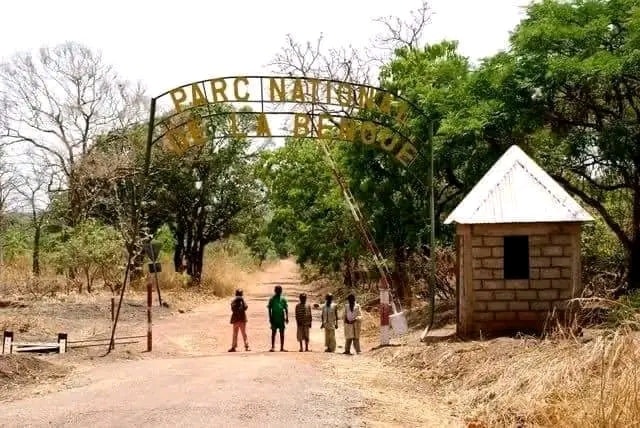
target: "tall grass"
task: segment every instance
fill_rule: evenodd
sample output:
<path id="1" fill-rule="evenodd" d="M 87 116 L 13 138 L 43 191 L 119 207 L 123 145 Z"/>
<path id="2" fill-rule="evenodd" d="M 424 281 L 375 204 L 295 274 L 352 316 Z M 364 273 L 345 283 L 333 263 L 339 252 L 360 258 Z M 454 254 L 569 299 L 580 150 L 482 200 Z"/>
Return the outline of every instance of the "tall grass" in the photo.
<path id="1" fill-rule="evenodd" d="M 388 363 L 406 367 L 411 378 L 435 392 L 435 397 L 447 403 L 458 416 L 477 427 L 500 426 L 621 427 L 640 426 L 640 341 L 637 333 L 622 329 L 596 335 L 592 340 L 562 339 L 538 339 L 530 338 L 516 339 L 504 338 L 485 341 L 440 343 L 429 345 L 408 346 L 398 350 L 389 349 L 381 350 L 378 355 Z"/>
<path id="2" fill-rule="evenodd" d="M 170 254 L 164 253 L 162 260 L 162 271 L 159 275 L 160 288 L 177 292 L 185 290 L 201 293 L 205 295 L 222 297 L 231 295 L 236 288 L 244 286 L 248 280 L 248 275 L 257 268 L 257 262 L 243 242 L 233 238 L 208 246 L 205 256 L 203 266 L 202 280 L 197 286 L 193 285 L 188 275 L 174 272 L 172 259 Z M 48 265 L 44 256 L 41 265 L 41 275 L 37 278 L 32 275 L 31 266 L 31 257 L 26 254 L 17 256 L 6 262 L 0 268 L 0 296 L 23 296 L 36 299 L 61 293 L 69 293 L 77 289 L 77 281 L 82 279 L 72 280 L 64 275 L 57 274 L 54 268 Z M 146 282 L 145 278 L 141 278 L 132 284 L 133 289 L 142 290 Z M 102 289 L 101 284 L 96 284 L 98 292 Z M 121 279 L 117 278 L 116 283 Z"/>
<path id="3" fill-rule="evenodd" d="M 250 273 L 257 268 L 257 262 L 248 249 L 240 241 L 228 240 L 212 245 L 207 248 L 203 264 L 202 280 L 195 286 L 188 275 L 174 272 L 172 260 L 168 256 L 163 259 L 163 270 L 159 275 L 160 288 L 174 291 L 185 290 L 193 290 L 204 294 L 222 297 L 231 295 L 236 288 L 243 287 L 248 283 Z"/>

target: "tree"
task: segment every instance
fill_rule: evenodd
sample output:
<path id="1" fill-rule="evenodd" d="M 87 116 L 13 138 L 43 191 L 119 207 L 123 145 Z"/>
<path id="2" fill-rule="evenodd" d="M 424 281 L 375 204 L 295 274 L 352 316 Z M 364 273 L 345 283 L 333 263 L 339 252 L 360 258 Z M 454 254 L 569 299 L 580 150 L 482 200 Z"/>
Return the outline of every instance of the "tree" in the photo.
<path id="1" fill-rule="evenodd" d="M 68 239 L 58 244 L 54 258 L 59 267 L 64 268 L 69 266 L 82 273 L 84 277 L 87 293 L 92 293 L 94 282 L 98 277 L 108 282 L 113 277 L 115 273 L 119 273 L 122 266 L 123 256 L 123 239 L 119 232 L 113 228 L 102 224 L 94 219 L 90 219 L 67 231 Z M 78 292 L 82 292 L 82 283 L 80 283 Z"/>
<path id="2" fill-rule="evenodd" d="M 30 222 L 33 232 L 32 255 L 32 273 L 35 277 L 40 275 L 40 252 L 42 229 L 46 216 L 46 210 L 48 202 L 46 187 L 49 181 L 47 175 L 36 167 L 32 167 L 30 173 L 22 176 L 19 184 L 16 188 L 18 193 L 22 196 L 24 203 L 30 214 Z"/>
<path id="3" fill-rule="evenodd" d="M 640 35 L 640 2 L 636 0 L 581 0 L 567 1 L 545 0 L 529 7 L 528 16 L 515 30 L 511 39 L 511 50 L 488 60 L 479 71 L 474 91 L 483 98 L 488 113 L 484 128 L 496 135 L 508 135 L 510 142 L 524 142 L 547 169 L 564 187 L 594 209 L 618 238 L 628 253 L 628 284 L 631 289 L 640 289 L 640 78 L 640 57 L 637 52 Z M 612 208 L 620 205 L 605 203 L 609 194 L 618 199 L 629 195 L 631 202 L 627 215 L 618 215 Z"/>
<path id="4" fill-rule="evenodd" d="M 206 138 L 199 144 L 182 151 L 175 151 L 174 147 L 183 147 L 182 137 L 178 132 L 167 136 L 154 149 L 149 192 L 146 201 L 146 213 L 165 220 L 173 232 L 175 239 L 174 262 L 177 271 L 182 271 L 184 262 L 187 273 L 197 282 L 201 279 L 204 253 L 206 245 L 241 231 L 246 223 L 253 221 L 261 200 L 260 187 L 255 178 L 253 165 L 257 156 L 256 149 L 246 137 L 232 134 L 229 123 L 223 115 L 207 117 L 207 112 L 196 109 L 185 114 L 192 115 L 191 119 L 206 125 Z M 243 114 L 239 116 L 238 128 L 245 131 L 255 124 L 252 114 Z M 222 106 L 209 106 L 208 109 L 226 109 Z M 186 118 L 173 117 L 178 124 Z"/>
<path id="5" fill-rule="evenodd" d="M 4 242 L 6 232 L 7 222 L 6 214 L 13 196 L 16 192 L 16 184 L 17 175 L 13 166 L 8 161 L 5 153 L 0 147 L 0 241 Z M 4 262 L 4 246 L 0 244 L 0 266 L 2 266 Z"/>
<path id="6" fill-rule="evenodd" d="M 348 270 L 352 264 L 351 260 L 357 258 L 360 249 L 353 224 L 353 220 L 345 206 L 342 196 L 326 164 L 322 153 L 316 142 L 311 140 L 289 139 L 283 147 L 264 154 L 260 164 L 259 177 L 265 185 L 272 215 L 268 227 L 269 235 L 277 247 L 292 249 L 299 264 L 314 263 L 324 271 L 339 272 L 343 266 Z M 345 275 L 350 277 L 346 270 Z"/>
<path id="7" fill-rule="evenodd" d="M 7 144 L 27 143 L 33 147 L 42 158 L 44 166 L 49 167 L 54 175 L 50 190 L 66 191 L 69 199 L 68 221 L 72 226 L 84 218 L 93 201 L 91 193 L 83 193 L 77 166 L 82 157 L 90 153 L 99 136 L 118 129 L 126 129 L 141 119 L 146 107 L 142 89 L 139 85 L 132 85 L 118 76 L 111 66 L 104 63 L 101 55 L 78 43 L 69 42 L 50 48 L 41 48 L 37 54 L 27 53 L 18 53 L 7 62 L 0 65 L 0 108 L 3 118 L 0 122 L 0 142 Z"/>

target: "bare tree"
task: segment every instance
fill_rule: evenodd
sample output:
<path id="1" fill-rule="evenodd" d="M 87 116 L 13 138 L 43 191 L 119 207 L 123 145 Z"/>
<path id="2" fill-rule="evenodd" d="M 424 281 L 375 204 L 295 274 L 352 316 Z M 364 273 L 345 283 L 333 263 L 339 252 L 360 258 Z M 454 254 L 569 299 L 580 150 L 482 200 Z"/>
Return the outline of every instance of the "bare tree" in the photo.
<path id="1" fill-rule="evenodd" d="M 424 32 L 427 26 L 431 21 L 432 12 L 429 4 L 426 0 L 421 0 L 420 6 L 415 9 L 410 11 L 408 17 L 389 16 L 385 17 L 379 17 L 375 21 L 379 23 L 384 27 L 384 31 L 377 35 L 374 40 L 376 48 L 384 50 L 391 54 L 398 49 L 404 48 L 413 50 L 419 48 L 423 40 Z"/>
<path id="2" fill-rule="evenodd" d="M 50 181 L 46 171 L 33 165 L 30 171 L 22 176 L 16 188 L 17 193 L 21 195 L 25 209 L 27 209 L 31 217 L 31 226 L 33 230 L 32 265 L 32 272 L 34 276 L 40 276 L 40 241 L 42 229 L 45 219 L 46 208 L 48 204 L 47 185 Z"/>
<path id="3" fill-rule="evenodd" d="M 398 48 L 417 49 L 423 40 L 425 29 L 431 21 L 431 8 L 426 0 L 421 0 L 419 5 L 416 9 L 409 11 L 409 17 L 389 16 L 374 19 L 383 26 L 383 30 L 372 39 L 371 46 L 358 48 L 351 46 L 327 49 L 324 34 L 321 33 L 315 41 L 300 42 L 294 39 L 290 34 L 286 36 L 285 44 L 275 56 L 269 65 L 277 71 L 285 74 L 348 81 L 366 84 L 376 80 L 379 66 L 387 62 Z M 382 51 L 382 55 L 376 51 Z"/>
<path id="4" fill-rule="evenodd" d="M 3 118 L 0 122 L 0 140 L 5 144 L 27 143 L 35 149 L 44 162 L 42 166 L 52 171 L 51 191 L 59 190 L 68 191 L 68 200 L 70 208 L 69 220 L 72 225 L 80 221 L 91 203 L 86 194 L 81 194 L 81 180 L 77 166 L 82 158 L 91 151 L 99 137 L 118 129 L 125 129 L 144 118 L 146 104 L 141 86 L 132 84 L 120 78 L 110 65 L 104 63 L 101 55 L 78 43 L 70 42 L 50 48 L 42 48 L 36 53 L 17 53 L 10 61 L 0 65 L 0 108 Z"/>

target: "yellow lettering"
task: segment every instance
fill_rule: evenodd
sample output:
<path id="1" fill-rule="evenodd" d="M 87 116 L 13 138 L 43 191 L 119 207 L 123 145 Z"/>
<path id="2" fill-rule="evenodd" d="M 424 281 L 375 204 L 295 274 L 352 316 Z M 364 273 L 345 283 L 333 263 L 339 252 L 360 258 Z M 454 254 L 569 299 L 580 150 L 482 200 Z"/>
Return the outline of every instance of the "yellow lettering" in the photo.
<path id="1" fill-rule="evenodd" d="M 249 85 L 249 80 L 245 77 L 236 77 L 234 80 L 234 95 L 236 100 L 239 101 L 248 101 L 249 99 L 249 94 L 247 86 Z M 244 95 L 240 95 L 240 83 L 244 84 L 245 88 L 244 89 Z"/>
<path id="2" fill-rule="evenodd" d="M 211 89 L 213 94 L 213 98 L 214 102 L 227 102 L 228 100 L 225 92 L 227 87 L 225 79 L 211 79 L 210 82 Z"/>
<path id="3" fill-rule="evenodd" d="M 230 124 L 231 128 L 230 133 L 233 137 L 244 137 L 247 135 L 239 129 L 238 119 L 237 115 L 235 112 L 231 112 L 230 114 L 229 112 Z"/>
<path id="4" fill-rule="evenodd" d="M 375 143 L 377 135 L 377 127 L 374 123 L 370 122 L 363 122 L 361 126 L 361 138 L 363 143 L 369 145 Z"/>
<path id="5" fill-rule="evenodd" d="M 317 132 L 319 138 L 331 138 L 331 133 L 334 127 L 331 124 L 331 114 L 323 113 L 319 115 L 318 127 Z"/>
<path id="6" fill-rule="evenodd" d="M 319 101 L 318 92 L 319 85 L 319 81 L 316 79 L 308 79 L 306 83 L 307 85 L 307 90 L 311 98 L 311 101 L 315 103 Z"/>
<path id="7" fill-rule="evenodd" d="M 199 84 L 195 83 L 191 85 L 192 99 L 192 104 L 195 106 L 207 105 L 207 100 L 202 90 L 200 89 Z"/>
<path id="8" fill-rule="evenodd" d="M 392 100 L 392 96 L 390 94 L 386 93 L 383 97 L 380 105 L 379 108 L 382 113 L 389 114 L 391 113 Z"/>
<path id="9" fill-rule="evenodd" d="M 305 97 L 301 79 L 295 79 L 294 82 L 291 94 L 291 101 L 296 101 L 301 103 L 305 102 Z"/>
<path id="10" fill-rule="evenodd" d="M 341 118 L 339 126 L 340 132 L 340 138 L 347 141 L 354 141 L 356 132 L 355 124 L 353 120 L 348 118 Z"/>
<path id="11" fill-rule="evenodd" d="M 256 132 L 257 136 L 262 137 L 271 137 L 271 133 L 267 118 L 265 113 L 260 113 L 257 117 L 257 121 Z"/>
<path id="12" fill-rule="evenodd" d="M 174 88 L 170 93 L 176 112 L 181 112 L 182 110 L 182 105 L 186 100 L 186 93 L 184 89 L 185 88 Z"/>
<path id="13" fill-rule="evenodd" d="M 367 109 L 371 109 L 374 104 L 375 98 L 375 90 L 376 89 L 364 86 L 360 86 L 358 90 L 358 104 L 360 108 Z"/>
<path id="14" fill-rule="evenodd" d="M 270 98 L 270 102 L 274 102 L 278 101 L 283 102 L 285 101 L 285 78 L 279 78 L 280 82 L 280 86 L 278 86 L 278 81 L 274 78 L 270 78 L 269 84 Z"/>
<path id="15" fill-rule="evenodd" d="M 390 152 L 394 150 L 399 143 L 399 134 L 392 135 L 394 134 L 388 129 L 384 128 L 378 133 L 378 137 L 377 139 L 380 146 L 383 150 Z"/>
<path id="16" fill-rule="evenodd" d="M 407 142 L 402 147 L 395 157 L 397 160 L 405 166 L 410 165 L 416 157 L 418 153 L 416 149 L 412 144 Z"/>
<path id="17" fill-rule="evenodd" d="M 343 107 L 349 107 L 353 106 L 354 102 L 354 98 L 353 89 L 350 84 L 344 83 L 340 83 L 337 88 L 336 92 L 338 99 L 339 104 Z"/>
<path id="18" fill-rule="evenodd" d="M 308 136 L 310 129 L 310 119 L 309 115 L 302 113 L 296 113 L 294 116 L 294 129 L 293 131 L 294 137 L 304 137 Z"/>

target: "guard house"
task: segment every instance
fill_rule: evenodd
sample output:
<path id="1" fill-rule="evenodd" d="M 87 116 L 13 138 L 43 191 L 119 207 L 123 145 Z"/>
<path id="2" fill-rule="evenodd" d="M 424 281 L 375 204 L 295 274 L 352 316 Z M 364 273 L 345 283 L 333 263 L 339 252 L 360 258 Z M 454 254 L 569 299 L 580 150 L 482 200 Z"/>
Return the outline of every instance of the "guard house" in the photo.
<path id="1" fill-rule="evenodd" d="M 541 332 L 550 313 L 554 310 L 562 319 L 567 300 L 581 295 L 581 223 L 594 220 L 562 187 L 516 145 L 508 149 L 447 218 L 445 224 L 456 223 L 457 251 L 457 331 L 462 337 L 520 332 Z"/>

